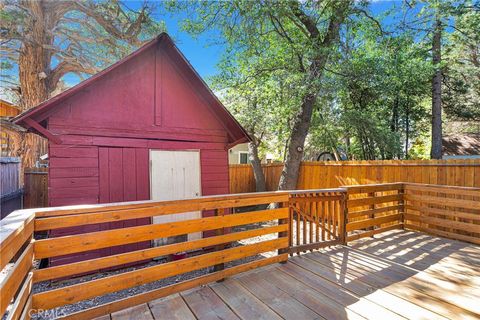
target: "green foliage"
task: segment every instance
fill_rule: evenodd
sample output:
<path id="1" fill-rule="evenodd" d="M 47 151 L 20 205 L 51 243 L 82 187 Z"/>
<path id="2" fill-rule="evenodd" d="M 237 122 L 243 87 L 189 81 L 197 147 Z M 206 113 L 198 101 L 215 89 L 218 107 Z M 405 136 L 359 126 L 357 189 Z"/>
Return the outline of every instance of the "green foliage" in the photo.
<path id="1" fill-rule="evenodd" d="M 358 159 L 380 159 L 405 158 L 411 141 L 425 129 L 425 120 L 428 115 L 425 101 L 429 95 L 429 88 L 432 69 L 427 54 L 420 45 L 415 42 L 412 34 L 389 35 L 383 34 L 369 19 L 350 21 L 347 26 L 338 55 L 329 66 L 329 72 L 321 92 L 323 103 L 316 115 L 322 117 L 322 121 L 316 121 L 310 133 L 309 143 L 313 144 L 310 148 L 317 148 L 317 153 L 334 149 L 346 150 L 350 157 Z"/>
<path id="2" fill-rule="evenodd" d="M 452 33 L 448 35 L 445 51 L 445 60 L 447 61 L 444 71 L 445 75 L 444 80 L 444 96 L 445 110 L 450 119 L 456 120 L 475 121 L 480 121 L 480 10 L 474 10 L 459 7 L 455 22 L 455 28 Z"/>
<path id="3" fill-rule="evenodd" d="M 236 116 L 254 138 L 260 142 L 260 149 L 269 149 L 277 156 L 277 160 L 283 160 L 293 124 L 297 119 L 303 97 L 309 93 L 316 95 L 322 84 L 318 77 L 310 77 L 308 69 L 313 57 L 318 55 L 320 50 L 328 50 L 312 40 L 302 21 L 296 15 L 297 11 L 306 12 L 321 33 L 327 33 L 327 24 L 323 21 L 330 16 L 338 4 L 307 1 L 300 3 L 289 1 L 257 1 L 235 0 L 233 1 L 171 2 L 166 7 L 172 11 L 187 12 L 190 18 L 183 23 L 183 28 L 191 34 L 198 35 L 209 29 L 216 29 L 215 38 L 221 40 L 226 49 L 222 60 L 219 65 L 220 73 L 211 80 L 215 89 L 220 92 L 226 105 Z"/>
<path id="4" fill-rule="evenodd" d="M 340 46 L 334 48 L 322 78 L 313 81 L 303 72 L 318 48 L 310 42 L 291 14 L 291 3 L 286 1 L 250 1 L 237 0 L 221 2 L 176 2 L 170 4 L 172 10 L 189 10 L 191 18 L 184 23 L 184 29 L 196 36 L 212 28 L 218 31 L 214 37 L 227 48 L 219 67 L 220 73 L 211 80 L 213 84 L 221 93 L 226 104 L 255 137 L 261 138 L 261 145 L 282 159 L 292 126 L 305 93 L 314 90 L 318 97 L 305 147 L 305 158 L 311 160 L 322 152 L 345 151 L 351 159 L 383 159 L 424 158 L 428 157 L 432 80 L 435 69 L 431 57 L 431 38 L 435 17 L 439 14 L 444 27 L 444 56 L 441 65 L 444 76 L 443 103 L 448 119 L 480 121 L 480 5 L 472 1 L 434 0 L 421 2 L 411 1 L 377 16 L 368 11 L 368 2 L 356 2 L 347 21 L 342 28 Z M 300 4 L 301 8 L 313 13 L 319 27 L 334 7 L 322 2 L 305 1 Z"/>

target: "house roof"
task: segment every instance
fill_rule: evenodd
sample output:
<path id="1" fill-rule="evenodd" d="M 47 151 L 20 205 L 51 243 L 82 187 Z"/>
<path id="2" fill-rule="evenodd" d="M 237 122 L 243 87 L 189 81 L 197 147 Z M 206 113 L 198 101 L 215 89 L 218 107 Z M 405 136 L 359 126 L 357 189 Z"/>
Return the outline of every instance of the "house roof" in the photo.
<path id="1" fill-rule="evenodd" d="M 29 119 L 39 123 L 50 116 L 53 109 L 66 99 L 86 87 L 97 81 L 113 70 L 152 47 L 158 45 L 171 49 L 176 61 L 184 65 L 190 76 L 191 80 L 197 83 L 201 89 L 201 93 L 208 102 L 216 116 L 219 118 L 228 134 L 229 143 L 233 145 L 239 143 L 251 141 L 251 139 L 245 130 L 230 113 L 215 95 L 176 46 L 173 41 L 167 33 L 162 33 L 132 53 L 96 74 L 63 92 L 16 116 L 12 121 L 16 124 L 42 135 L 44 135 L 31 127 Z"/>
<path id="2" fill-rule="evenodd" d="M 0 116 L 5 117 L 10 117 L 18 115 L 21 111 L 21 108 L 17 106 L 10 102 L 0 99 Z"/>
<path id="3" fill-rule="evenodd" d="M 442 149 L 443 155 L 480 155 L 480 133 L 475 134 L 456 134 L 442 137 Z"/>

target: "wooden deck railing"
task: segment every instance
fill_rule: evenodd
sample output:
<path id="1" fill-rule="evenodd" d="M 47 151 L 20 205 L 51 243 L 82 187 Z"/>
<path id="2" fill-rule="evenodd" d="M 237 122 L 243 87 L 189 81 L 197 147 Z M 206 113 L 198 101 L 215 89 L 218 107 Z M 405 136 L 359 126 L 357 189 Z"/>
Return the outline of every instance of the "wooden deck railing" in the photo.
<path id="1" fill-rule="evenodd" d="M 405 184 L 405 191 L 406 211 L 404 215 L 405 223 L 406 228 L 429 233 L 449 238 L 480 244 L 480 188 L 459 187 L 435 185 L 413 184 Z"/>
<path id="2" fill-rule="evenodd" d="M 346 239 L 347 242 L 366 237 L 369 237 L 379 233 L 398 228 L 403 228 L 403 216 L 404 206 L 403 201 L 404 197 L 403 193 L 404 187 L 404 183 L 394 183 L 390 184 L 371 185 L 351 186 L 346 186 L 347 192 L 347 210 L 346 217 L 347 221 L 345 230 L 347 234 Z"/>
<path id="3" fill-rule="evenodd" d="M 286 262 L 289 254 L 305 252 L 370 236 L 395 228 L 407 228 L 480 244 L 480 189 L 398 183 L 377 185 L 352 186 L 336 189 L 274 192 L 203 197 L 189 200 L 154 202 L 154 201 L 89 206 L 23 210 L 15 212 L 1 222 L 0 262 L 5 275 L 1 281 L 0 313 L 8 312 L 7 319 L 29 318 L 30 314 L 47 312 L 51 316 L 63 316 L 55 313 L 55 308 L 136 287 L 196 270 L 203 270 L 202 275 L 177 283 L 140 293 L 64 316 L 70 319 L 90 319 L 162 297 L 276 262 Z M 33 240 L 34 232 L 166 215 L 172 215 L 193 211 L 215 212 L 210 216 L 191 220 L 138 226 L 37 240 Z M 35 267 L 40 259 L 87 253 L 100 249 L 154 240 L 159 238 L 183 236 L 194 232 L 211 232 L 209 237 L 175 243 L 40 269 Z M 62 287 L 58 286 L 46 291 L 31 289 L 38 282 L 70 278 L 147 261 L 181 252 L 193 252 L 188 257 L 175 261 L 151 263 L 98 278 L 90 278 Z M 277 203 L 269 208 L 256 210 L 256 206 Z"/>
<path id="4" fill-rule="evenodd" d="M 1 280 L 0 289 L 0 314 L 4 314 L 10 303 L 12 302 L 7 319 L 28 318 L 31 307 L 31 294 L 32 288 L 33 248 L 34 212 L 27 210 L 21 210 L 12 213 L 0 222 L 0 267 L 4 276 Z"/>

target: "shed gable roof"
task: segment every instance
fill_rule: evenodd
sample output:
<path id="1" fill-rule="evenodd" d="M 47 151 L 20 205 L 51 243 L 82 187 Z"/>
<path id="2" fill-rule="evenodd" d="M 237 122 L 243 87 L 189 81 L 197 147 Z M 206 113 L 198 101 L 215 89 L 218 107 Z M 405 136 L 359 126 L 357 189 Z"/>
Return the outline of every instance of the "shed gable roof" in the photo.
<path id="1" fill-rule="evenodd" d="M 218 120 L 222 125 L 227 133 L 228 143 L 233 144 L 249 141 L 250 138 L 244 129 L 228 111 L 210 89 L 175 45 L 171 38 L 166 33 L 162 33 L 157 37 L 129 55 L 89 78 L 73 87 L 43 102 L 35 107 L 24 112 L 13 119 L 15 123 L 40 134 L 45 135 L 42 130 L 38 130 L 38 125 L 32 126 L 32 121 L 38 123 L 48 118 L 57 111 L 56 107 L 60 105 L 65 100 L 101 79 L 127 62 L 135 58 L 147 50 L 157 45 L 169 51 L 170 54 L 177 65 L 182 68 L 192 82 L 196 84 L 196 88 L 208 104 Z"/>

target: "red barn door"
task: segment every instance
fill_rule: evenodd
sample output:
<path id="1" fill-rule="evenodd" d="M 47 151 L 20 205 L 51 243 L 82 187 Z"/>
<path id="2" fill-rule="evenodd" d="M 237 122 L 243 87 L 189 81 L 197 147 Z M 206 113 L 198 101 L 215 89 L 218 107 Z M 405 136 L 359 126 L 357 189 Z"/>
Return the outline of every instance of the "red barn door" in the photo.
<path id="1" fill-rule="evenodd" d="M 130 201 L 145 200 L 149 200 L 149 168 L 148 149 L 128 148 L 102 147 L 99 151 L 99 202 L 104 203 Z M 150 218 L 142 218 L 109 223 L 105 229 L 113 229 L 129 227 L 140 225 L 149 224 Z M 110 248 L 108 254 L 114 254 L 141 249 L 149 247 L 149 242 L 138 243 Z"/>

